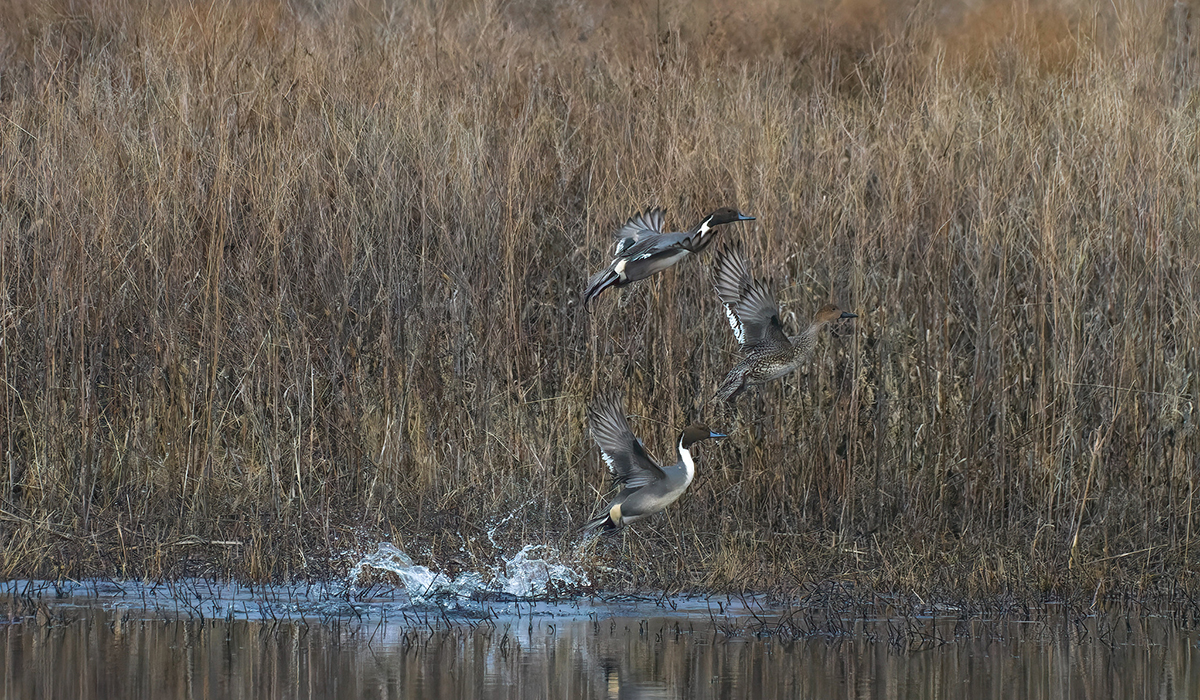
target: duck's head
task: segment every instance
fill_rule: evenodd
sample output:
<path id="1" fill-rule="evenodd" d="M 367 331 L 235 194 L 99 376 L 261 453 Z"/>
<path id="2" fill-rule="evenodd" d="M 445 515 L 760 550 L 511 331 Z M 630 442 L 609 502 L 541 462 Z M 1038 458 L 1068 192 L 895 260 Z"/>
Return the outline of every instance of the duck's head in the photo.
<path id="1" fill-rule="evenodd" d="M 720 208 L 711 213 L 705 220 L 709 227 L 733 222 L 754 220 L 754 217 L 748 216 L 732 208 Z"/>
<path id="2" fill-rule="evenodd" d="M 825 304 L 817 313 L 814 318 L 815 323 L 828 323 L 840 319 L 857 318 L 857 314 L 848 311 L 844 311 L 834 304 Z"/>
<path id="3" fill-rule="evenodd" d="M 716 433 L 706 426 L 698 423 L 687 426 L 683 431 L 681 438 L 681 444 L 684 449 L 688 449 L 692 444 L 704 440 L 728 437 L 724 434 Z"/>

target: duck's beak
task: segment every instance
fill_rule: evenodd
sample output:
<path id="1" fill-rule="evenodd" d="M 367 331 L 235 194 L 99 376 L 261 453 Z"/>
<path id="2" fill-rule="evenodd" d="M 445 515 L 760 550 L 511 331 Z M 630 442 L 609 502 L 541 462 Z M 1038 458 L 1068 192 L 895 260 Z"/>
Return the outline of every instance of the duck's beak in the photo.
<path id="1" fill-rule="evenodd" d="M 711 438 L 722 438 L 729 437 L 725 434 L 722 434 L 710 431 L 710 435 L 708 436 Z"/>
<path id="2" fill-rule="evenodd" d="M 750 216 L 737 212 L 738 221 L 750 221 L 755 220 L 755 217 Z"/>
<path id="3" fill-rule="evenodd" d="M 840 318 L 844 319 L 851 318 L 857 318 L 859 315 L 846 311 L 841 314 Z"/>

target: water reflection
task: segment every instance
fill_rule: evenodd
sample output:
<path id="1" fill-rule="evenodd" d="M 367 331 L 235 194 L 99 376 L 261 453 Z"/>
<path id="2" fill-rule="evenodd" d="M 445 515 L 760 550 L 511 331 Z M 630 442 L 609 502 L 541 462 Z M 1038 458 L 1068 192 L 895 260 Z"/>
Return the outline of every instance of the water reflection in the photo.
<path id="1" fill-rule="evenodd" d="M 3 698 L 163 698 L 167 697 L 398 698 L 913 698 L 947 697 L 1095 698 L 1099 697 L 1200 698 L 1197 634 L 1157 620 L 1017 623 L 965 624 L 960 620 L 925 621 L 944 630 L 920 637 L 948 642 L 900 648 L 888 623 L 859 624 L 857 634 L 794 640 L 725 635 L 719 621 L 685 611 L 667 615 L 619 614 L 576 607 L 564 614 L 516 608 L 481 622 L 452 621 L 430 613 L 396 616 L 326 616 L 320 619 L 221 618 L 191 619 L 120 607 L 37 604 L 9 605 L 9 622 L 0 624 L 0 686 Z"/>

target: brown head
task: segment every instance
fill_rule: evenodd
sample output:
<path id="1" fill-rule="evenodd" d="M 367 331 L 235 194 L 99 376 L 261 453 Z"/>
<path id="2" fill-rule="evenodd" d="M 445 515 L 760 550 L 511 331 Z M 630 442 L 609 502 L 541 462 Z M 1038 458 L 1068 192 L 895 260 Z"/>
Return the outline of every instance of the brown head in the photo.
<path id="1" fill-rule="evenodd" d="M 714 432 L 704 425 L 700 424 L 691 424 L 684 429 L 680 439 L 680 443 L 683 449 L 689 449 L 692 444 L 703 440 L 728 437 L 726 435 Z"/>
<path id="2" fill-rule="evenodd" d="M 857 318 L 857 314 L 842 310 L 836 304 L 825 304 L 816 314 L 814 318 L 814 324 L 825 324 L 840 319 Z"/>
<path id="3" fill-rule="evenodd" d="M 740 221 L 747 221 L 754 220 L 754 217 L 748 216 L 732 208 L 721 208 L 714 211 L 705 218 L 701 225 L 707 224 L 709 228 L 719 225 Z"/>

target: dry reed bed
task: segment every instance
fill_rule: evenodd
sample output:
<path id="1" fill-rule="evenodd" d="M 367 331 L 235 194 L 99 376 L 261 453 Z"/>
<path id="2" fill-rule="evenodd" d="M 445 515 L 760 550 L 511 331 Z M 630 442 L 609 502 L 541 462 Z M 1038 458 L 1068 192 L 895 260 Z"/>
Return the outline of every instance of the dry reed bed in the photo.
<path id="1" fill-rule="evenodd" d="M 567 542 L 596 505 L 604 476 L 583 419 L 590 396 L 623 386 L 636 429 L 662 458 L 680 425 L 697 415 L 720 422 L 734 437 L 702 450 L 698 482 L 669 513 L 588 554 L 609 586 L 785 589 L 833 575 L 875 586 L 986 595 L 1006 589 L 1086 594 L 1195 585 L 1197 307 L 1197 115 L 1187 27 L 1170 16 L 1111 7 L 1050 43 L 1019 20 L 974 36 L 913 15 L 840 31 L 836 20 L 767 22 L 778 35 L 760 45 L 739 38 L 747 23 L 707 24 L 623 8 L 562 6 L 558 20 L 490 4 L 447 10 L 167 6 L 14 7 L 5 23 L 0 85 L 1 576 L 227 574 L 251 579 L 328 575 L 381 536 L 439 562 L 474 566 L 497 555 L 491 543 Z M 706 254 L 628 295 L 608 293 L 591 316 L 578 307 L 583 281 L 602 263 L 613 227 L 637 208 L 667 205 L 670 225 L 687 226 L 712 207 L 732 204 L 760 218 L 722 234 L 743 239 L 759 273 L 773 278 L 793 329 L 830 298 L 862 316 L 819 350 L 809 369 L 744 401 L 738 418 L 716 415 L 704 402 L 734 360 L 734 344 L 709 283 Z"/>

